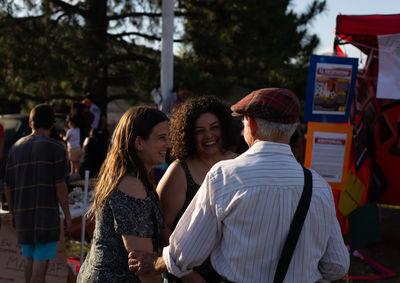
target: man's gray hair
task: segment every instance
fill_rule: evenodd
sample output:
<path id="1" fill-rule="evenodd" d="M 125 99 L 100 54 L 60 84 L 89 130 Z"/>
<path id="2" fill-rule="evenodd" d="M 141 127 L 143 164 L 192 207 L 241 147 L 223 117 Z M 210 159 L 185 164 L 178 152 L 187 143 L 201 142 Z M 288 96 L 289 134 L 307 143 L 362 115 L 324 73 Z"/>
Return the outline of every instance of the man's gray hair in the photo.
<path id="1" fill-rule="evenodd" d="M 260 118 L 255 118 L 255 120 L 262 136 L 267 140 L 272 137 L 279 137 L 286 138 L 290 139 L 290 138 L 293 134 L 295 132 L 297 125 L 298 127 L 298 122 L 291 124 L 287 124 L 271 122 Z"/>

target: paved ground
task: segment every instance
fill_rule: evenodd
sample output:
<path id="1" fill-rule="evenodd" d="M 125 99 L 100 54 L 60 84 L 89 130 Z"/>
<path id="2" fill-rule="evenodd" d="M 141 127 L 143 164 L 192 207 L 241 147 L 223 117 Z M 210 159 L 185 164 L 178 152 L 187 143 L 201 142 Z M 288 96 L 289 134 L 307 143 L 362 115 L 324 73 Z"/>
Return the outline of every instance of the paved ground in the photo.
<path id="1" fill-rule="evenodd" d="M 397 276 L 390 278 L 379 280 L 374 280 L 370 281 L 364 280 L 360 280 L 346 281 L 349 282 L 367 282 L 390 283 L 400 283 L 400 209 L 380 208 L 381 230 L 381 241 L 377 243 L 371 244 L 367 247 L 360 250 L 364 255 L 381 265 L 396 273 Z M 351 257 L 351 265 L 349 275 L 359 276 L 376 275 L 375 271 L 356 257 Z M 344 280 L 334 281 L 337 282 L 347 282 Z"/>

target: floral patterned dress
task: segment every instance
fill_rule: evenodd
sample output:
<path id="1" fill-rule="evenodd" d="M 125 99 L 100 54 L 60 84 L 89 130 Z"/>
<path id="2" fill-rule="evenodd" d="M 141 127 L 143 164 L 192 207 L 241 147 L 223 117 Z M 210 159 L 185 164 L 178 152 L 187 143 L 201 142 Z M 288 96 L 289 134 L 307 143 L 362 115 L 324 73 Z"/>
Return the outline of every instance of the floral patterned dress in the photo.
<path id="1" fill-rule="evenodd" d="M 163 218 L 157 195 L 154 191 L 148 191 L 148 196 L 143 199 L 134 198 L 125 194 L 116 188 L 112 193 L 106 202 L 102 210 L 96 213 L 96 226 L 92 243 L 91 250 L 81 268 L 77 279 L 77 283 L 104 282 L 110 283 L 115 282 L 140 282 L 139 278 L 134 275 L 128 268 L 128 253 L 125 249 L 121 235 L 134 235 L 138 237 L 153 238 L 153 247 L 157 248 L 158 234 L 163 229 Z"/>

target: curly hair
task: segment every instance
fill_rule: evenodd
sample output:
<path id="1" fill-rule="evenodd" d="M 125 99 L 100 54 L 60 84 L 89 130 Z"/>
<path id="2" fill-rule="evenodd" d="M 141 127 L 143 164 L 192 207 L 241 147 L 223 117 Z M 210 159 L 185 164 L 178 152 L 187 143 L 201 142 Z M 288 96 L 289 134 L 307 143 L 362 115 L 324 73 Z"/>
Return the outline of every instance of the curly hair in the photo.
<path id="1" fill-rule="evenodd" d="M 173 158 L 182 160 L 194 156 L 197 152 L 194 134 L 194 130 L 195 122 L 201 114 L 210 113 L 216 115 L 220 123 L 222 135 L 223 149 L 228 150 L 235 151 L 239 143 L 241 127 L 240 122 L 231 116 L 231 112 L 227 105 L 225 104 L 218 98 L 213 96 L 205 96 L 190 99 L 188 100 L 173 112 L 170 122 L 170 137 L 172 144 L 171 155 Z"/>

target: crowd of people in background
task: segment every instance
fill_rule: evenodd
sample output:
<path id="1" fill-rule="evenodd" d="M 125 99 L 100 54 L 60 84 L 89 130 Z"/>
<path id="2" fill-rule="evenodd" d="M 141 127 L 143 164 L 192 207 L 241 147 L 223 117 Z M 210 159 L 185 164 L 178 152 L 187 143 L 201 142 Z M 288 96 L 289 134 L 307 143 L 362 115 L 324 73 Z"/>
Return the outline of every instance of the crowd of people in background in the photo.
<path id="1" fill-rule="evenodd" d="M 90 98 L 73 103 L 66 119 L 65 133 L 59 137 L 63 142 L 51 140 L 54 120 L 49 106 L 41 105 L 34 108 L 30 114 L 31 135 L 18 141 L 12 150 L 6 170 L 6 193 L 24 255 L 30 260 L 25 274 L 27 279 L 36 278 L 43 283 L 48 261 L 54 255 L 59 233 L 57 229 L 58 209 L 46 225 L 54 233 L 43 234 L 40 228 L 46 216 L 37 200 L 32 194 L 46 194 L 47 205 L 61 204 L 67 223 L 71 221 L 68 210 L 65 184 L 84 177 L 85 170 L 89 170 L 91 178 L 97 179 L 94 191 L 94 201 L 87 215 L 96 222 L 90 251 L 77 277 L 77 282 L 161 282 L 163 273 L 164 282 L 272 282 L 280 252 L 303 186 L 304 136 L 298 125 L 300 109 L 297 96 L 287 89 L 261 89 L 250 94 L 230 108 L 218 97 L 191 97 L 191 86 L 183 82 L 165 101 L 160 100 L 157 106 L 133 106 L 124 113 L 109 139 L 105 116 Z M 348 256 L 334 212 L 334 205 L 329 185 L 315 172 L 311 170 L 314 190 L 308 217 L 294 257 L 296 262 L 287 271 L 288 277 L 298 282 L 313 282 L 324 279 L 330 280 L 342 277 L 348 268 Z M 29 168 L 22 165 L 28 159 L 22 155 L 30 150 L 31 145 L 41 149 L 36 156 L 32 154 Z M 28 205 L 42 217 L 31 219 L 24 214 Z M 34 175 L 41 170 L 46 171 L 48 176 Z M 46 157 L 46 168 L 39 164 Z M 46 148 L 52 149 L 45 154 L 41 154 Z M 47 123 L 42 122 L 47 114 Z M 27 198 L 31 201 L 20 201 Z"/>
<path id="2" fill-rule="evenodd" d="M 74 102 L 71 106 L 70 112 L 67 114 L 66 121 L 65 134 L 60 137 L 66 142 L 68 153 L 68 157 L 70 164 L 70 170 L 69 181 L 72 182 L 76 180 L 84 178 L 86 169 L 89 171 L 89 176 L 93 178 L 97 175 L 105 158 L 109 142 L 109 137 L 105 115 L 101 115 L 101 110 L 91 99 L 86 98 L 81 102 Z"/>
<path id="3" fill-rule="evenodd" d="M 2 200 L 2 209 L 7 209 L 11 213 L 18 237 L 18 241 L 22 246 L 22 255 L 28 259 L 25 268 L 26 282 L 44 282 L 46 272 L 49 260 L 54 258 L 60 231 L 59 216 L 59 203 L 62 209 L 65 225 L 64 229 L 67 233 L 71 226 L 71 219 L 68 202 L 68 193 L 72 188 L 72 182 L 83 177 L 87 169 L 90 173 L 90 177 L 96 177 L 107 152 L 109 141 L 107 126 L 104 118 L 102 119 L 100 108 L 88 97 L 82 101 L 72 103 L 70 111 L 66 116 L 64 133 L 55 127 L 55 109 L 57 112 L 60 105 L 56 103 L 48 104 L 39 104 L 32 109 L 29 116 L 29 125 L 32 134 L 20 138 L 8 151 L 7 159 L 3 161 L 4 130 L 0 124 L 0 159 L 2 170 L 1 183 L 1 193 L 6 198 Z"/>

